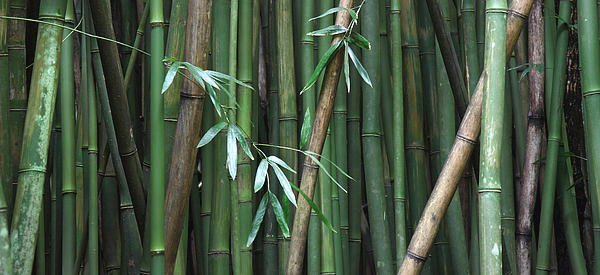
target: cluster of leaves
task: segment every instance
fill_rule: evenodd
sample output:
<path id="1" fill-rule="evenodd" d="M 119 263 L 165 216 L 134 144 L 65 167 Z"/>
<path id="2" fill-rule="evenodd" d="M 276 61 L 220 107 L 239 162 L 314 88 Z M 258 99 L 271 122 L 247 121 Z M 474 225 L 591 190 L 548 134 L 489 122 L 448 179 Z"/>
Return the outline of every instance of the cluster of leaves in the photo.
<path id="1" fill-rule="evenodd" d="M 225 106 L 221 104 L 218 92 L 222 92 L 234 99 L 228 88 L 237 85 L 252 89 L 252 87 L 224 73 L 208 70 L 204 70 L 188 62 L 165 59 L 164 62 L 169 66 L 162 88 L 162 93 L 166 92 L 173 82 L 178 73 L 198 84 L 208 95 L 217 114 L 224 119 L 210 128 L 200 140 L 197 146 L 199 148 L 208 144 L 222 131 L 226 129 L 227 161 L 227 169 L 232 179 L 236 179 L 237 169 L 238 146 L 250 159 L 254 160 L 252 149 L 262 158 L 258 166 L 254 182 L 254 193 L 258 192 L 265 188 L 266 182 L 266 190 L 258 206 L 247 241 L 249 247 L 256 237 L 269 205 L 271 206 L 282 233 L 287 238 L 290 234 L 285 212 L 277 196 L 270 190 L 270 180 L 268 170 L 272 169 L 287 200 L 296 206 L 296 199 L 293 190 L 297 191 L 309 204 L 327 228 L 336 232 L 331 224 L 316 204 L 296 185 L 288 180 L 283 170 L 296 174 L 297 172 L 280 158 L 273 155 L 267 156 L 258 146 L 269 146 L 301 153 L 315 162 L 324 173 L 343 191 L 347 192 L 329 172 L 321 161 L 324 160 L 331 164 L 341 173 L 348 178 L 352 179 L 349 175 L 330 160 L 313 152 L 305 151 L 311 132 L 313 119 L 310 113 L 306 111 L 301 131 L 299 148 L 303 150 L 273 145 L 253 143 L 245 132 L 241 129 L 225 115 Z M 371 85 L 369 76 L 351 47 L 352 45 L 369 50 L 371 46 L 365 37 L 354 31 L 353 27 L 357 24 L 358 17 L 363 1 L 355 10 L 338 7 L 330 9 L 324 13 L 310 20 L 314 20 L 343 11 L 349 13 L 352 19 L 348 27 L 334 25 L 306 34 L 313 36 L 331 36 L 343 34 L 343 38 L 331 46 L 320 60 L 308 82 L 301 92 L 305 91 L 315 84 L 317 80 L 334 55 L 342 46 L 345 50 L 344 63 L 344 72 L 347 90 L 350 91 L 349 58 L 366 84 Z M 193 79 L 179 71 L 187 70 Z"/>

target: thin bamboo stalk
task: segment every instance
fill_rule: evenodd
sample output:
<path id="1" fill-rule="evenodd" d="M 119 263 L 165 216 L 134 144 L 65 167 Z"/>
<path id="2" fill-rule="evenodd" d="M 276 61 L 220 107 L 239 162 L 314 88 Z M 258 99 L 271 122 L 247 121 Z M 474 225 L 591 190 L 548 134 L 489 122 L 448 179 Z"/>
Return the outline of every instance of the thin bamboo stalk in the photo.
<path id="1" fill-rule="evenodd" d="M 50 134 L 57 92 L 60 51 L 61 47 L 62 29 L 54 25 L 42 24 L 38 30 L 37 52 L 36 52 L 32 76 L 30 96 L 23 134 L 22 156 L 20 161 L 17 194 L 11 229 L 11 253 L 13 257 L 13 271 L 18 274 L 30 274 L 32 269 L 37 230 L 42 209 L 42 197 L 50 139 Z M 43 0 L 40 4 L 40 18 L 51 23 L 61 24 L 64 20 L 65 1 Z"/>
<path id="2" fill-rule="evenodd" d="M 100 163 L 105 162 L 106 170 L 104 177 L 101 182 L 101 194 L 100 198 L 101 202 L 101 222 L 102 230 L 101 234 L 102 238 L 102 257 L 104 264 L 104 271 L 108 274 L 120 274 L 122 253 L 121 250 L 123 241 L 122 240 L 121 231 L 119 227 L 119 220 L 114 217 L 119 217 L 119 207 L 118 184 L 113 166 L 108 154 L 106 154 L 104 160 L 100 160 Z M 108 145 L 104 151 L 108 152 Z M 99 168 L 98 173 L 102 170 Z"/>
<path id="3" fill-rule="evenodd" d="M 557 36 L 555 52 L 554 65 L 555 70 L 553 73 L 554 77 L 552 85 L 552 92 L 550 100 L 549 120 L 548 129 L 548 141 L 546 149 L 546 157 L 544 171 L 544 185 L 542 191 L 542 198 L 540 222 L 539 238 L 536 263 L 536 274 L 547 274 L 550 270 L 550 245 L 552 237 L 555 197 L 556 192 L 559 145 L 561 141 L 562 129 L 563 101 L 566 84 L 566 71 L 568 35 L 571 9 L 570 3 L 566 1 L 561 1 L 559 5 L 559 18 L 557 28 Z"/>
<path id="4" fill-rule="evenodd" d="M 479 133 L 480 127 L 482 91 L 484 81 L 489 73 L 483 72 L 464 118 L 458 130 L 457 137 L 447 161 L 442 170 L 423 214 L 421 221 L 414 234 L 405 259 L 399 273 L 404 274 L 415 274 L 420 270 L 427 254 L 430 248 L 442 217 L 453 195 L 460 177 L 465 167 Z M 511 51 L 526 19 L 532 4 L 531 0 L 516 0 L 511 3 L 507 20 L 507 33 L 506 46 L 507 52 Z"/>
<path id="5" fill-rule="evenodd" d="M 322 83 L 319 103 L 315 112 L 315 118 L 307 149 L 312 152 L 321 153 L 324 144 L 330 116 L 332 111 L 335 94 L 339 80 L 343 58 L 342 53 L 338 51 L 332 58 L 325 70 L 325 76 Z M 287 274 L 296 275 L 301 273 L 306 244 L 306 240 L 310 210 L 310 206 L 306 200 L 299 198 L 298 205 L 294 218 L 290 248 L 290 254 L 288 261 L 286 272 Z M 303 168 L 301 184 L 301 189 L 310 199 L 313 196 L 318 169 L 318 167 L 312 160 L 308 159 L 303 163 Z M 350 19 L 350 15 L 346 12 L 339 12 L 336 17 L 336 24 L 344 26 L 348 26 Z M 348 9 L 352 6 L 352 0 L 341 0 L 339 6 Z M 336 43 L 340 41 L 341 37 L 337 35 L 331 43 Z"/>
<path id="6" fill-rule="evenodd" d="M 370 232 L 372 237 L 377 274 L 393 274 L 393 265 L 389 229 L 386 219 L 385 191 L 383 184 L 383 168 L 382 135 L 381 126 L 382 121 L 380 108 L 381 98 L 380 52 L 380 48 L 387 45 L 380 45 L 378 37 L 380 9 L 378 1 L 364 2 L 363 9 L 363 17 L 361 23 L 361 30 L 365 33 L 365 37 L 371 42 L 371 51 L 363 51 L 363 57 L 366 70 L 370 72 L 373 88 L 364 83 L 362 87 L 363 91 L 368 92 L 369 96 L 363 98 L 362 125 L 362 132 L 363 158 L 369 161 L 369 165 L 364 167 L 367 199 L 369 212 Z"/>
<path id="7" fill-rule="evenodd" d="M 475 2 L 474 0 L 462 0 L 461 12 L 462 20 L 462 41 L 461 45 L 463 46 L 464 55 L 463 59 L 465 63 L 464 77 L 467 84 L 467 93 L 469 98 L 471 97 L 478 81 L 477 75 L 480 75 L 480 64 L 477 52 L 477 38 L 476 29 Z"/>
<path id="8" fill-rule="evenodd" d="M 99 274 L 100 270 L 100 256 L 99 247 L 100 243 L 99 232 L 99 224 L 100 220 L 99 213 L 98 196 L 99 192 L 97 171 L 98 169 L 98 153 L 97 112 L 97 103 L 94 82 L 92 74 L 90 59 L 85 66 L 89 66 L 87 72 L 88 76 L 87 87 L 82 87 L 82 89 L 87 89 L 88 97 L 88 120 L 87 124 L 88 138 L 88 155 L 89 171 L 87 180 L 89 205 L 88 213 L 89 223 L 88 243 L 87 266 L 90 274 Z M 92 49 L 96 50 L 98 46 L 92 45 Z"/>
<path id="9" fill-rule="evenodd" d="M 515 275 L 517 270 L 516 263 L 515 221 L 515 216 L 514 185 L 513 181 L 514 177 L 513 170 L 513 133 L 512 129 L 514 116 L 513 114 L 512 95 L 510 91 L 505 91 L 504 95 L 505 101 L 504 123 L 503 128 L 501 151 L 500 181 L 502 190 L 500 195 L 501 211 L 502 242 L 503 248 L 502 265 L 504 271 Z M 513 70 L 506 73 L 506 85 L 507 89 L 518 90 L 516 72 Z M 514 157 L 516 163 L 518 157 Z"/>
<path id="10" fill-rule="evenodd" d="M 407 244 L 406 219 L 406 175 L 404 143 L 404 123 L 403 74 L 402 42 L 401 31 L 401 1 L 397 0 L 391 0 L 389 13 L 390 27 L 389 32 L 391 44 L 390 46 L 392 90 L 392 101 L 394 106 L 392 132 L 390 133 L 393 137 L 393 157 L 391 161 L 393 179 L 394 201 L 395 229 L 394 235 L 395 237 L 396 256 L 395 261 L 396 266 L 400 266 L 401 262 L 404 257 Z M 351 184 L 357 184 L 356 182 Z"/>
<path id="11" fill-rule="evenodd" d="M 0 129 L 10 129 L 9 115 L 10 85 L 8 51 L 8 19 L 0 19 Z M 12 161 L 10 153 L 11 148 L 10 139 L 10 130 L 0 131 L 0 151 L 4 153 L 0 157 L 0 185 L 3 191 L 2 199 L 2 208 L 8 208 L 9 206 L 6 196 L 10 195 L 10 201 L 12 201 Z M 0 15 L 4 16 L 8 15 L 8 1 L 2 1 L 0 4 Z M 9 254 L 2 253 L 0 257 L 0 265 L 6 264 L 10 265 L 10 262 L 5 262 L 8 258 Z M 2 219 L 5 226 L 9 222 L 8 215 L 8 209 L 5 209 Z M 8 252 L 9 243 L 2 247 L 8 249 L 2 252 Z M 8 233 L 7 233 L 4 239 L 8 240 Z M 8 228 L 3 228 L 8 232 Z"/>

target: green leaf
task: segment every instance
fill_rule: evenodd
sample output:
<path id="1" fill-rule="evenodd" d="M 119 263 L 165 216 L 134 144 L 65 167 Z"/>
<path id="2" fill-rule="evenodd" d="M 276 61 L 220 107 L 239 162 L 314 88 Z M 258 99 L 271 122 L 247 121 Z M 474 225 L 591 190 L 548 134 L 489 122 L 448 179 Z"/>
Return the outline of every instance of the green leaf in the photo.
<path id="1" fill-rule="evenodd" d="M 268 160 L 278 165 L 295 174 L 296 172 L 293 168 L 289 166 L 286 162 L 280 159 L 279 157 L 275 156 L 271 156 L 267 157 Z"/>
<path id="2" fill-rule="evenodd" d="M 214 90 L 212 86 L 208 85 L 207 87 L 206 85 L 206 91 L 208 94 L 215 109 L 215 110 L 219 116 L 220 117 L 221 117 L 223 113 L 221 105 L 218 96 L 217 98 L 216 93 Z"/>
<path id="3" fill-rule="evenodd" d="M 254 160 L 254 157 L 251 152 L 247 141 L 245 133 L 238 127 L 236 125 L 232 125 L 235 135 L 235 136 L 238 141 L 240 145 L 240 146 L 247 156 L 252 160 Z"/>
<path id="4" fill-rule="evenodd" d="M 344 33 L 348 30 L 346 27 L 339 25 L 331 25 L 324 28 L 307 33 L 306 35 L 311 36 L 326 36 L 335 35 L 339 34 Z"/>
<path id="5" fill-rule="evenodd" d="M 342 44 L 342 41 L 340 41 L 336 43 L 330 46 L 330 47 L 324 54 L 319 61 L 313 73 L 309 79 L 307 83 L 300 93 L 301 94 L 305 91 L 309 89 L 318 79 L 321 73 L 330 61 L 333 55 Z"/>
<path id="6" fill-rule="evenodd" d="M 297 206 L 296 201 L 296 199 L 290 185 L 290 183 L 281 169 L 278 165 L 272 162 L 270 162 L 270 164 L 273 168 L 280 184 L 281 185 L 284 192 L 289 201 L 295 206 Z"/>
<path id="7" fill-rule="evenodd" d="M 301 129 L 300 142 L 299 146 L 301 149 L 305 149 L 308 144 L 308 143 L 312 129 L 313 120 L 309 109 L 308 108 L 305 112 Z"/>
<path id="8" fill-rule="evenodd" d="M 286 221 L 286 217 L 281 206 L 278 199 L 272 192 L 268 192 L 268 193 L 270 197 L 270 202 L 272 207 L 277 221 L 284 237 L 288 238 L 290 235 L 289 229 L 288 225 Z"/>
<path id="9" fill-rule="evenodd" d="M 224 121 L 223 121 L 216 124 L 208 130 L 198 143 L 197 148 L 199 148 L 207 144 L 214 139 L 214 137 L 228 124 Z"/>
<path id="10" fill-rule="evenodd" d="M 369 50 L 371 49 L 371 45 L 369 41 L 363 36 L 359 33 L 355 32 L 351 32 L 351 34 L 345 38 L 351 44 L 352 44 L 364 49 Z"/>
<path id="11" fill-rule="evenodd" d="M 346 41 L 344 42 L 345 46 L 345 49 L 343 65 L 343 72 L 345 79 L 347 93 L 350 93 L 350 80 L 349 67 L 348 54 L 348 50 L 347 50 L 349 47 Z"/>
<path id="12" fill-rule="evenodd" d="M 257 209 L 256 212 L 255 216 L 252 223 L 252 227 L 247 240 L 246 246 L 249 247 L 253 242 L 256 237 L 259 230 L 261 224 L 264 218 L 269 200 L 270 196 L 266 194 L 265 194 L 261 200 Z"/>
<path id="13" fill-rule="evenodd" d="M 220 79 L 228 81 L 232 81 L 237 84 L 244 87 L 254 90 L 254 88 L 250 85 L 243 82 L 231 76 L 220 72 L 207 70 L 206 69 L 205 73 L 217 79 Z"/>
<path id="14" fill-rule="evenodd" d="M 348 11 L 352 18 L 352 19 L 356 20 L 357 19 L 357 15 L 355 11 L 351 9 L 347 9 L 343 7 L 335 7 L 326 11 L 322 14 L 316 17 L 310 18 L 308 22 L 313 21 L 338 12 L 341 11 L 345 10 Z"/>
<path id="15" fill-rule="evenodd" d="M 309 198 L 300 188 L 292 183 L 291 185 L 293 189 L 299 192 L 306 201 L 307 201 L 310 206 L 315 212 L 319 218 L 326 226 L 329 229 L 333 232 L 337 233 L 337 232 L 321 210 L 320 209 L 314 202 L 314 201 Z"/>
<path id="16" fill-rule="evenodd" d="M 347 47 L 347 51 L 349 55 L 359 74 L 365 83 L 372 87 L 372 85 L 371 81 L 367 72 L 351 48 L 352 47 Z"/>
<path id="17" fill-rule="evenodd" d="M 229 173 L 232 179 L 235 179 L 237 172 L 237 147 L 236 140 L 233 128 L 229 126 L 227 134 L 227 165 Z"/>
<path id="18" fill-rule="evenodd" d="M 310 158 L 319 166 L 320 170 L 324 172 L 336 185 L 346 193 L 348 193 L 346 189 L 340 185 L 340 184 L 329 172 L 324 166 L 315 156 L 308 154 L 307 156 Z"/>
<path id="19" fill-rule="evenodd" d="M 177 73 L 180 65 L 180 62 L 173 62 L 170 67 L 165 76 L 165 79 L 163 83 L 161 94 L 164 94 L 172 84 Z"/>
<path id="20" fill-rule="evenodd" d="M 268 162 L 267 159 L 262 159 L 258 166 L 255 178 L 254 185 L 254 191 L 255 193 L 259 191 L 264 185 L 267 175 L 268 166 Z"/>

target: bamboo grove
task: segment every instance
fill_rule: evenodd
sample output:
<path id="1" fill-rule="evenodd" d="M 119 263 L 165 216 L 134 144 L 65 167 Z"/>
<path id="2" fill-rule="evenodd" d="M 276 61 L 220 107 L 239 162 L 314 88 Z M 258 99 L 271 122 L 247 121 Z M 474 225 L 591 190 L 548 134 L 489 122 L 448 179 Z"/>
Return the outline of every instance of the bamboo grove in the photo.
<path id="1" fill-rule="evenodd" d="M 600 92 L 599 1 L 589 0 L 199 0 L 0 0 L 0 274 L 533 274 L 600 274 Z"/>

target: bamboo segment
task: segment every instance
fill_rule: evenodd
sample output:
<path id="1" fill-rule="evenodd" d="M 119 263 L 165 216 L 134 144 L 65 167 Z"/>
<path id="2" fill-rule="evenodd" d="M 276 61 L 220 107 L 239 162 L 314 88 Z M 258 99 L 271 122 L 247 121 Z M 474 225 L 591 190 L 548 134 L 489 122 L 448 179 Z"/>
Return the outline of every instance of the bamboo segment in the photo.
<path id="1" fill-rule="evenodd" d="M 521 191 L 518 199 L 517 226 L 516 230 L 517 238 L 517 267 L 520 274 L 531 273 L 531 267 L 530 265 L 532 257 L 531 249 L 533 210 L 537 192 L 537 184 L 539 172 L 539 166 L 536 162 L 540 159 L 544 126 L 544 71 L 535 69 L 530 71 L 529 76 L 530 89 L 529 90 L 529 110 L 526 140 L 527 140 L 525 157 L 522 172 Z M 542 0 L 534 0 L 528 26 L 529 28 L 529 62 L 533 64 L 542 64 L 544 61 L 544 35 L 542 11 Z"/>
<path id="2" fill-rule="evenodd" d="M 146 204 L 145 194 L 142 184 L 142 175 L 141 166 L 134 138 L 132 135 L 132 128 L 123 80 L 123 75 L 121 66 L 119 61 L 117 45 L 109 41 L 103 40 L 98 40 L 100 55 L 104 69 L 111 107 L 113 114 L 120 155 L 123 161 L 129 187 L 134 205 L 134 209 L 139 227 L 143 229 Z M 112 16 L 109 1 L 103 0 L 91 0 L 90 2 L 95 29 L 98 36 L 106 37 L 114 40 L 115 36 L 112 24 Z M 159 78 L 155 81 L 162 81 Z"/>
<path id="3" fill-rule="evenodd" d="M 8 19 L 0 19 L 0 129 L 10 129 L 9 118 L 10 83 L 9 71 L 8 48 L 7 42 L 8 40 Z M 0 131 L 0 149 L 3 153 L 0 157 L 0 185 L 4 191 L 1 200 L 3 200 L 3 208 L 10 207 L 6 199 L 6 195 L 10 195 L 10 201 L 12 201 L 12 161 L 9 153 L 11 148 L 9 130 Z M 0 16 L 4 16 L 8 15 L 8 1 L 2 1 L 0 4 Z M 8 208 L 4 214 L 4 223 L 8 223 Z M 0 256 L 3 260 L 7 259 Z M 1 266 L 4 262 L 0 261 Z M 8 228 L 4 228 L 8 232 Z M 8 239 L 8 235 L 4 236 Z M 3 255 L 8 257 L 8 254 Z M 6 247 L 8 248 L 8 242 Z"/>
<path id="4" fill-rule="evenodd" d="M 385 46 L 379 43 L 377 35 L 379 28 L 379 5 L 378 1 L 365 2 L 363 8 L 364 12 L 361 24 L 361 30 L 365 33 L 365 37 L 371 42 L 371 51 L 363 51 L 363 57 L 366 70 L 372 72 L 371 76 L 373 87 L 363 84 L 362 88 L 365 93 L 369 93 L 369 96 L 363 98 L 362 131 L 363 159 L 369 160 L 369 165 L 365 166 L 365 172 L 366 190 L 369 213 L 370 231 L 373 240 L 374 256 L 377 263 L 376 268 L 378 274 L 393 274 L 393 267 L 389 229 L 386 219 L 386 208 L 385 193 L 383 183 L 383 163 L 382 140 L 380 103 L 381 99 L 381 78 L 379 74 L 380 64 L 380 47 Z"/>
<path id="5" fill-rule="evenodd" d="M 339 50 L 332 58 L 325 70 L 319 101 L 315 113 L 315 118 L 309 141 L 307 150 L 319 154 L 322 150 L 329 122 L 332 111 L 335 94 L 341 74 L 341 69 L 343 61 L 343 56 Z M 302 265 L 306 244 L 306 240 L 308 225 L 308 221 L 310 214 L 310 206 L 304 198 L 299 198 L 298 205 L 294 218 L 290 248 L 290 254 L 288 261 L 286 274 L 297 275 L 302 271 Z M 308 159 L 304 161 L 301 183 L 301 190 L 311 198 L 313 196 L 318 169 L 318 167 L 312 160 Z M 344 26 L 348 26 L 350 19 L 350 15 L 346 12 L 339 12 L 336 17 L 336 24 Z M 341 0 L 339 6 L 348 9 L 352 7 L 353 0 Z M 337 35 L 331 43 L 336 43 L 340 41 L 341 37 Z"/>
<path id="6" fill-rule="evenodd" d="M 581 85 L 583 101 L 583 115 L 586 145 L 587 159 L 587 168 L 589 180 L 589 184 L 595 187 L 590 189 L 597 194 L 591 196 L 593 200 L 597 200 L 596 206 L 600 205 L 600 175 L 597 174 L 600 170 L 600 143 L 594 142 L 599 137 L 600 131 L 600 127 L 592 123 L 592 119 L 600 115 L 598 106 L 600 98 L 596 92 L 599 86 L 600 77 L 598 77 L 598 71 L 595 67 L 600 61 L 600 56 L 594 43 L 598 34 L 598 17 L 597 3 L 593 1 L 586 0 L 577 2 L 578 26 L 579 50 L 579 55 L 581 71 Z M 600 271 L 600 263 L 594 262 L 594 272 Z"/>
<path id="7" fill-rule="evenodd" d="M 88 218 L 89 227 L 88 240 L 87 266 L 90 274 L 99 274 L 100 270 L 100 254 L 99 247 L 100 243 L 99 232 L 100 224 L 98 197 L 99 193 L 98 178 L 98 148 L 97 117 L 97 96 L 95 92 L 94 82 L 92 74 L 90 58 L 85 66 L 89 66 L 86 72 L 88 75 L 87 87 L 81 87 L 87 89 L 88 97 L 88 120 L 87 124 L 88 128 L 88 156 L 89 170 L 87 184 L 89 193 L 88 198 L 89 201 Z M 97 44 L 91 46 L 93 50 L 97 50 Z"/>
<path id="8" fill-rule="evenodd" d="M 463 59 L 465 64 L 464 77 L 466 82 L 468 97 L 471 97 L 478 81 L 477 75 L 480 75 L 480 64 L 477 52 L 476 22 L 475 9 L 475 0 L 463 0 L 461 9 L 462 23 L 462 41 L 461 45 L 463 46 L 464 55 Z"/>
<path id="9" fill-rule="evenodd" d="M 42 204 L 42 196 L 46 170 L 51 129 L 59 75 L 59 61 L 61 47 L 62 29 L 54 25 L 42 24 L 38 30 L 37 49 L 32 76 L 28 107 L 23 134 L 23 142 L 18 181 L 17 193 L 11 229 L 11 253 L 13 257 L 13 271 L 17 274 L 30 274 L 33 266 L 33 258 L 37 231 Z M 41 19 L 51 23 L 60 24 L 64 21 L 65 1 L 45 0 L 40 2 L 40 10 L 39 15 Z"/>
<path id="10" fill-rule="evenodd" d="M 391 134 L 393 137 L 393 157 L 391 161 L 393 179 L 394 201 L 395 229 L 394 235 L 396 251 L 396 256 L 395 260 L 396 266 L 400 266 L 401 262 L 404 257 L 407 244 L 406 219 L 406 184 L 405 180 L 406 174 L 405 166 L 404 137 L 404 129 L 403 78 L 403 67 L 402 69 L 403 60 L 401 48 L 402 46 L 401 29 L 401 18 L 400 14 L 401 10 L 400 0 L 392 0 L 389 13 L 390 27 L 389 33 L 391 42 L 390 52 L 391 60 L 392 98 L 393 104 L 396 109 L 393 113 L 393 125 Z M 356 182 L 351 184 L 357 184 Z"/>
<path id="11" fill-rule="evenodd" d="M 407 254 L 399 271 L 400 274 L 416 274 L 420 270 L 433 241 L 433 237 L 436 233 L 441 219 L 454 193 L 456 186 L 476 142 L 480 128 L 481 108 L 483 81 L 487 79 L 487 72 L 484 71 L 469 105 L 457 134 L 457 138 L 437 181 L 421 219 L 409 246 Z M 531 7 L 532 1 L 528 0 L 516 0 L 511 3 L 507 20 L 507 31 L 506 48 L 508 53 L 513 48 L 522 27 Z"/>
<path id="12" fill-rule="evenodd" d="M 549 113 L 548 140 L 546 152 L 544 183 L 544 187 L 542 190 L 542 200 L 539 237 L 536 265 L 536 274 L 547 274 L 550 269 L 550 246 L 552 235 L 555 198 L 556 193 L 559 146 L 561 142 L 562 128 L 561 124 L 562 120 L 564 92 L 566 88 L 566 71 L 568 32 L 568 25 L 570 21 L 571 5 L 566 1 L 561 1 L 559 7 L 559 17 L 557 29 L 556 53 L 554 67 L 555 68 L 552 86 L 552 94 Z"/>

